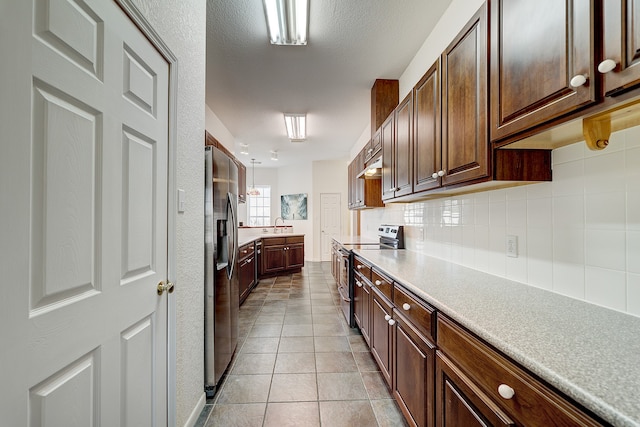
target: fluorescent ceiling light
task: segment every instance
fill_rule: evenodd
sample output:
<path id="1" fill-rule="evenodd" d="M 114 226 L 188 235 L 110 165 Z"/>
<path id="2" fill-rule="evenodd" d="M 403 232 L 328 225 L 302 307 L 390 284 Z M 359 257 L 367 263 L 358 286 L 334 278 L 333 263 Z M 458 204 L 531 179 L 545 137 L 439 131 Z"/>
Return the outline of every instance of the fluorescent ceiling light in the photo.
<path id="1" fill-rule="evenodd" d="M 263 0 L 270 40 L 271 44 L 280 45 L 307 45 L 308 23 L 308 0 Z"/>
<path id="2" fill-rule="evenodd" d="M 298 142 L 306 140 L 306 114 L 298 114 L 284 113 L 284 117 L 288 138 L 293 142 Z"/>

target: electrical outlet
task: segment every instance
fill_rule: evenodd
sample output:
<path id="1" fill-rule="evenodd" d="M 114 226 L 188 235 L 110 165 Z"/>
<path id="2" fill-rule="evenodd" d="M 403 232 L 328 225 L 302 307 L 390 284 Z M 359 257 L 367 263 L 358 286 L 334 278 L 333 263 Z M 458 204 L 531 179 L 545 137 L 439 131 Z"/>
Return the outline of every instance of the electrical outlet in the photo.
<path id="1" fill-rule="evenodd" d="M 515 235 L 509 235 L 507 236 L 506 247 L 506 255 L 509 257 L 518 257 L 518 237 Z"/>

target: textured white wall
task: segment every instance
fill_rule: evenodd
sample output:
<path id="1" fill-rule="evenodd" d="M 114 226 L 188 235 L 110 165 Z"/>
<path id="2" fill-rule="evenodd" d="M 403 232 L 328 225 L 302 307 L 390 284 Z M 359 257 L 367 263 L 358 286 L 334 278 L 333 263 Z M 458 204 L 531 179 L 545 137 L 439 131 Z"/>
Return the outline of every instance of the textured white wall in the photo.
<path id="1" fill-rule="evenodd" d="M 313 213 L 315 220 L 313 223 L 314 242 L 313 247 L 313 253 L 306 257 L 314 261 L 321 261 L 322 257 L 321 208 L 321 193 L 338 193 L 340 197 L 341 206 L 340 210 L 341 214 L 341 234 L 344 235 L 348 233 L 349 227 L 349 214 L 347 208 L 348 198 L 348 191 L 347 187 L 348 181 L 347 170 L 348 160 L 345 158 L 341 159 L 322 161 L 317 161 L 312 163 L 312 177 L 313 187 L 312 198 L 315 202 L 313 205 Z"/>
<path id="2" fill-rule="evenodd" d="M 161 0 L 132 0 L 178 59 L 177 140 L 177 186 L 186 191 L 186 207 L 184 213 L 178 214 L 176 223 L 177 277 L 175 294 L 177 317 L 176 331 L 177 347 L 177 380 L 176 425 L 184 426 L 203 395 L 203 333 L 203 219 L 203 152 L 205 121 L 205 72 L 206 0 L 165 1 Z"/>
<path id="3" fill-rule="evenodd" d="M 286 220 L 286 225 L 293 225 L 295 233 L 300 233 L 305 234 L 305 259 L 310 259 L 313 253 L 314 236 L 313 233 L 314 209 L 315 204 L 320 202 L 313 197 L 312 172 L 312 167 L 311 163 L 302 163 L 278 168 L 278 192 L 274 194 L 276 198 L 275 206 L 277 209 L 277 216 L 280 216 L 280 195 L 306 193 L 308 196 L 307 202 L 308 220 Z"/>

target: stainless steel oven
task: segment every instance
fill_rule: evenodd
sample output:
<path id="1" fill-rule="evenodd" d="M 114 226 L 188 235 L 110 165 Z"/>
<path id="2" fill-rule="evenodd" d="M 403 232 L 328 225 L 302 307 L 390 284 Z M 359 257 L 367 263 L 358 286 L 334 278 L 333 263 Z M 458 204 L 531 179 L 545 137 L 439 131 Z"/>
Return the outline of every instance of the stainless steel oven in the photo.
<path id="1" fill-rule="evenodd" d="M 361 250 L 404 249 L 405 247 L 403 226 L 387 225 L 380 225 L 377 231 L 378 237 L 378 241 L 373 241 L 344 244 L 335 244 L 333 248 L 333 259 L 335 260 L 334 275 L 339 296 L 341 310 L 343 311 L 346 320 L 350 327 L 355 327 L 353 300 L 354 296 L 353 257 L 353 249 Z"/>

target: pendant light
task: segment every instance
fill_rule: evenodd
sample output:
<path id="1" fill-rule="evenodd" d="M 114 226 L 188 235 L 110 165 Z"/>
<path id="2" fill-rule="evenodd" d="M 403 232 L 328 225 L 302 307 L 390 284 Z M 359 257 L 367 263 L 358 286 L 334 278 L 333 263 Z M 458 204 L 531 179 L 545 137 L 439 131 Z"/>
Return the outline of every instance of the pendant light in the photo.
<path id="1" fill-rule="evenodd" d="M 252 185 L 247 193 L 247 195 L 252 196 L 259 196 L 260 194 L 259 190 L 255 187 L 255 163 L 259 164 L 262 162 L 257 162 L 254 157 L 251 159 L 252 169 Z"/>

